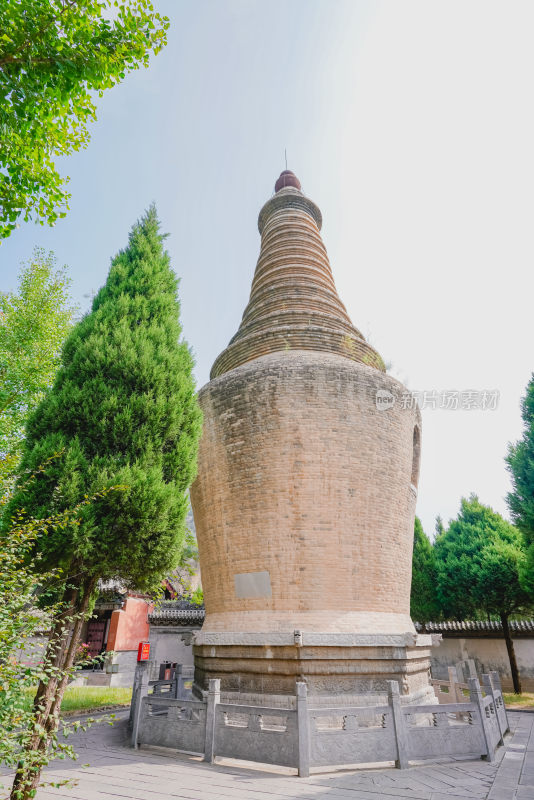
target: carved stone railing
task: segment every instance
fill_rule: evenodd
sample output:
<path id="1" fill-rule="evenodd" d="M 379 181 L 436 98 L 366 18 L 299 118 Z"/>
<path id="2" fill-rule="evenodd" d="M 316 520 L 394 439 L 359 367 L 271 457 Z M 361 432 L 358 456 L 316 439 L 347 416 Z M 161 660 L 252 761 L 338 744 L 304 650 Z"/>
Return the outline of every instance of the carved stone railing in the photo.
<path id="1" fill-rule="evenodd" d="M 378 706 L 348 706 L 310 707 L 306 683 L 297 683 L 296 703 L 293 707 L 283 708 L 221 702 L 220 681 L 211 678 L 209 691 L 203 701 L 174 698 L 171 691 L 148 694 L 148 684 L 141 680 L 132 703 L 132 744 L 163 746 L 203 755 L 207 762 L 223 757 L 297 768 L 299 776 L 308 776 L 311 768 L 386 762 L 394 762 L 398 768 L 405 768 L 413 761 L 448 756 L 482 757 L 491 761 L 508 728 L 508 723 L 499 681 L 495 672 L 483 676 L 484 695 L 478 679 L 470 678 L 468 683 L 469 697 L 466 702 L 415 706 L 401 705 L 398 682 L 388 681 L 388 704 Z"/>
<path id="2" fill-rule="evenodd" d="M 217 705 L 215 719 L 215 740 L 214 753 L 219 756 L 291 767 L 296 766 L 298 761 L 298 745 L 297 712 L 268 707 L 238 706 L 222 703 Z"/>
<path id="3" fill-rule="evenodd" d="M 474 661 L 470 659 L 448 668 L 449 681 L 431 680 L 432 685 L 439 703 L 444 704 L 464 703 L 470 698 L 470 691 L 469 684 L 458 680 L 458 671 L 467 670 L 468 677 L 478 680 Z M 482 686 L 484 694 L 493 696 L 495 711 L 497 715 L 501 736 L 508 727 L 508 724 L 499 675 L 495 670 L 482 676 Z M 451 712 L 450 706 L 447 711 Z"/>
<path id="4" fill-rule="evenodd" d="M 466 660 L 459 663 L 456 666 L 448 667 L 448 680 L 431 679 L 431 685 L 433 686 L 436 697 L 440 703 L 458 703 L 465 702 L 469 697 L 469 684 L 463 681 L 464 670 L 469 678 L 477 678 L 475 663 L 471 658 Z"/>
<path id="5" fill-rule="evenodd" d="M 389 705 L 363 708 L 351 707 L 345 709 L 335 708 L 310 709 L 310 766 L 322 766 L 352 764 L 358 761 L 362 763 L 386 761 L 397 761 L 396 735 L 392 709 Z"/>
<path id="6" fill-rule="evenodd" d="M 439 704 L 461 703 L 466 701 L 469 696 L 469 688 L 468 684 L 458 680 L 457 672 L 455 667 L 448 667 L 448 673 L 449 681 L 445 680 L 441 681 L 436 679 L 430 681 Z"/>
<path id="7" fill-rule="evenodd" d="M 204 753 L 206 733 L 206 718 L 207 714 L 206 703 L 200 701 L 171 699 L 164 696 L 148 695 L 142 699 L 140 706 L 141 722 L 139 726 L 137 744 L 167 747 L 188 752 Z"/>

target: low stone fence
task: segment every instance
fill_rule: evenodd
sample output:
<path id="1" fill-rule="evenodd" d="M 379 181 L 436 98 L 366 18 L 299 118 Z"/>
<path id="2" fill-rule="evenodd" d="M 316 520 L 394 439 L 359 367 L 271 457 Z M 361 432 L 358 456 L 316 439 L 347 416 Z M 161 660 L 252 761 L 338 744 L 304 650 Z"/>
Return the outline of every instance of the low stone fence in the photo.
<path id="1" fill-rule="evenodd" d="M 477 678 L 476 663 L 471 659 L 467 659 L 459 662 L 454 666 L 447 668 L 448 680 L 431 679 L 431 684 L 437 699 L 440 704 L 447 704 L 460 702 L 464 702 L 469 696 L 469 684 L 466 682 L 468 678 Z M 496 675 L 499 682 L 499 689 L 501 689 L 500 676 L 498 672 L 492 672 L 491 675 Z M 467 677 L 464 679 L 464 672 Z"/>
<path id="2" fill-rule="evenodd" d="M 161 695 L 151 695 L 144 698 L 140 706 L 141 722 L 138 729 L 138 744 L 143 744 L 166 747 L 193 753 L 205 753 L 207 704 L 201 701 L 172 699 Z"/>
<path id="3" fill-rule="evenodd" d="M 173 688 L 148 694 L 148 682 L 139 680 L 132 703 L 132 745 L 156 745 L 204 755 L 204 761 L 213 762 L 217 756 L 296 768 L 300 777 L 309 775 L 310 768 L 344 766 L 393 761 L 398 768 L 408 767 L 410 762 L 446 756 L 477 756 L 491 760 L 509 727 L 497 674 L 483 675 L 484 694 L 476 677 L 468 680 L 469 697 L 466 702 L 416 706 L 402 706 L 397 682 L 388 681 L 388 704 L 368 707 L 352 706 L 312 707 L 305 683 L 298 683 L 295 708 L 279 708 L 221 702 L 219 679 L 210 679 L 210 688 L 204 700 L 178 699 Z"/>

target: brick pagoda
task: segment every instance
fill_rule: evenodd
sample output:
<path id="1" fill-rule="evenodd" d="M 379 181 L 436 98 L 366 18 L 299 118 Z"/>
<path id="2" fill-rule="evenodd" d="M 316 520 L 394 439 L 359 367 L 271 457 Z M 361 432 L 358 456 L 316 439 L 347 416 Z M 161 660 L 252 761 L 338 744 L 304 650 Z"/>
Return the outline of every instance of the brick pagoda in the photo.
<path id="1" fill-rule="evenodd" d="M 295 680 L 306 680 L 311 695 L 339 698 L 354 696 L 370 704 L 386 697 L 386 680 L 398 679 L 405 703 L 419 703 L 434 699 L 429 682 L 430 636 L 417 635 L 409 615 L 413 529 L 418 480 L 421 420 L 419 410 L 400 401 L 405 387 L 387 374 L 381 357 L 352 323 L 336 289 L 326 250 L 320 235 L 322 220 L 319 208 L 303 194 L 297 177 L 286 169 L 275 184 L 275 192 L 259 212 L 261 247 L 250 295 L 238 332 L 214 363 L 210 381 L 198 394 L 204 415 L 198 477 L 191 491 L 205 597 L 206 621 L 195 642 L 195 692 L 206 689 L 208 678 L 220 677 L 222 691 L 244 697 L 295 694 Z"/>

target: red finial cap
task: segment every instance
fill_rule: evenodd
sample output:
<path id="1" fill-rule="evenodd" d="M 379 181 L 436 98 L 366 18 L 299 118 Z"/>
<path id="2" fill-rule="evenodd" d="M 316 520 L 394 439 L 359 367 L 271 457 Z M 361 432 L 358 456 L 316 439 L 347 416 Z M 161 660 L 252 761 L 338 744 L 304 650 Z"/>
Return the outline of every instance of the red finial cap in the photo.
<path id="1" fill-rule="evenodd" d="M 293 187 L 301 191 L 301 186 L 300 182 L 296 176 L 293 172 L 288 170 L 284 170 L 280 175 L 278 179 L 275 184 L 275 192 L 279 191 L 283 188 L 289 187 Z"/>

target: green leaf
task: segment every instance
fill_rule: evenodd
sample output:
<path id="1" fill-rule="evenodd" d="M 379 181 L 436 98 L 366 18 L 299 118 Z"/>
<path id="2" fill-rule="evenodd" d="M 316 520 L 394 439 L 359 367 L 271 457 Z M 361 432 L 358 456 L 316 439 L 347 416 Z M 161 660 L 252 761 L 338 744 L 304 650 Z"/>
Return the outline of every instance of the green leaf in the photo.
<path id="1" fill-rule="evenodd" d="M 0 177 L 0 204 L 1 208 L 0 239 L 11 235 L 20 219 L 52 224 L 68 210 L 67 179 L 60 175 L 55 165 L 58 156 L 68 154 L 88 145 L 89 137 L 85 122 L 96 117 L 92 94 L 112 87 L 131 70 L 148 63 L 148 58 L 166 44 L 167 19 L 150 11 L 150 5 L 138 0 L 121 0 L 117 2 L 118 16 L 111 20 L 105 17 L 107 4 L 84 0 L 83 9 L 70 10 L 59 2 L 37 3 L 33 0 L 4 0 L 0 5 L 0 37 L 7 62 L 0 71 L 0 166 L 8 172 Z"/>

